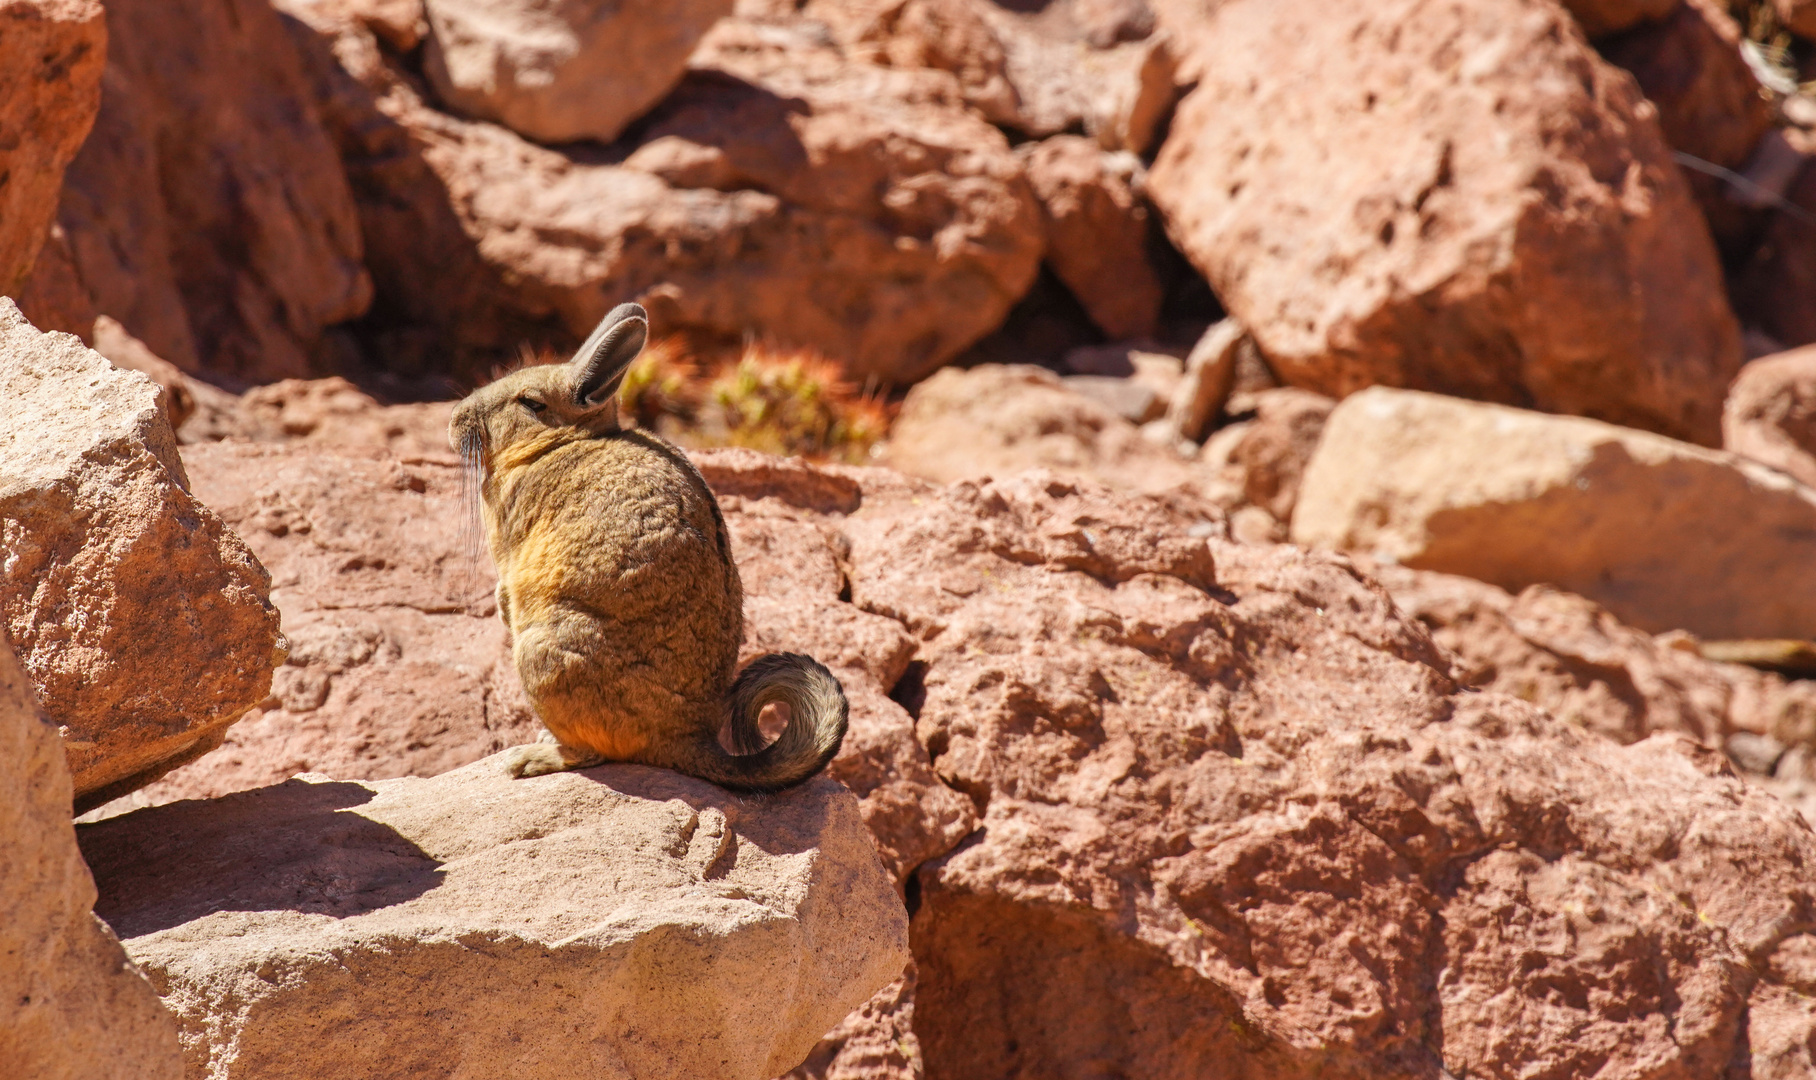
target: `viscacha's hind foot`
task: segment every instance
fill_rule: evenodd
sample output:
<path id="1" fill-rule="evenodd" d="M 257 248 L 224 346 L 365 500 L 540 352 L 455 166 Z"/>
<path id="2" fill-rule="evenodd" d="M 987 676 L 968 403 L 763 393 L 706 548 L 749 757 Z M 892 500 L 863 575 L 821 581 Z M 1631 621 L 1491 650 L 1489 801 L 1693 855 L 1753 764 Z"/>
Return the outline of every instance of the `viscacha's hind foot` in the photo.
<path id="1" fill-rule="evenodd" d="M 506 770 L 513 778 L 522 779 L 601 764 L 603 760 L 597 755 L 582 751 L 578 752 L 553 742 L 540 742 L 513 747 L 506 752 Z"/>

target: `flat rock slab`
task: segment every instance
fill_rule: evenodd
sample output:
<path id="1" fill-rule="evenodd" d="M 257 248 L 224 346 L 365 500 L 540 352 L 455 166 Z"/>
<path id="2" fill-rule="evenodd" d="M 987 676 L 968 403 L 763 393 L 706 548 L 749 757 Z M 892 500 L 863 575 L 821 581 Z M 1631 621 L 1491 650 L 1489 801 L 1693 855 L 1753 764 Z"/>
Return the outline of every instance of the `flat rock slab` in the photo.
<path id="1" fill-rule="evenodd" d="M 437 778 L 355 782 L 308 775 L 252 792 L 143 810 L 82 829 L 80 838 L 102 896 L 97 906 L 179 1018 L 189 1076 L 222 1080 L 281 1076 L 494 1078 L 675 1077 L 768 1079 L 802 1062 L 822 1034 L 898 975 L 907 960 L 906 915 L 863 827 L 856 798 L 825 777 L 773 797 L 748 798 L 663 770 L 621 764 L 516 782 L 496 755 Z"/>
<path id="2" fill-rule="evenodd" d="M 1294 543 L 1362 552 L 1412 567 L 1464 575 L 1515 590 L 1537 583 L 1553 584 L 1592 599 L 1628 623 L 1654 633 L 1682 628 L 1708 638 L 1816 638 L 1816 490 L 1737 455 L 1582 418 L 1556 416 L 1408 391 L 1374 388 L 1348 398 L 1333 411 L 1304 477 L 1292 524 Z"/>

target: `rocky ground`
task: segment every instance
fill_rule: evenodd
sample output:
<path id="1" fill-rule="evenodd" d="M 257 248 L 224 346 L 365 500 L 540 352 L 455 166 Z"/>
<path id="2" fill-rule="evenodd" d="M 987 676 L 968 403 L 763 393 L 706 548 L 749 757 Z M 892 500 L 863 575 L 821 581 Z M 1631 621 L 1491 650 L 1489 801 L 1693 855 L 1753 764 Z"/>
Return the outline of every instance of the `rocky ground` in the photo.
<path id="1" fill-rule="evenodd" d="M 1816 1074 L 1816 166 L 1816 6 L 1796 0 L 1224 0 L 723 0 L 555 7 L 518 0 L 0 0 L 0 515 L 0 764 L 22 812 L 0 823 L 0 993 L 21 1006 L 0 1029 L 0 1074 L 37 1078 L 383 1076 L 1063 1077 L 1788 1078 Z M 611 305 L 644 303 L 660 340 L 624 393 L 627 413 L 684 443 L 721 503 L 746 592 L 744 653 L 809 652 L 840 678 L 852 729 L 826 780 L 761 798 L 630 765 L 513 783 L 495 755 L 540 733 L 515 674 L 467 484 L 445 436 L 452 398 L 513 363 L 564 356 Z"/>

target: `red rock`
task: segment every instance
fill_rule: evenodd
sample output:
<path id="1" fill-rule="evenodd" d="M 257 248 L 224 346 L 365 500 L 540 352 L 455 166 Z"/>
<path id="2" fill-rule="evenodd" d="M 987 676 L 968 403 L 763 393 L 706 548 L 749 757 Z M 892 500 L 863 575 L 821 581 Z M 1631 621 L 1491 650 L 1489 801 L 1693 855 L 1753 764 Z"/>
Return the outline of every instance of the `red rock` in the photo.
<path id="1" fill-rule="evenodd" d="M 1737 172 L 1744 171 L 1761 138 L 1774 125 L 1776 111 L 1741 53 L 1742 31 L 1725 9 L 1710 0 L 1686 0 L 1657 22 L 1647 22 L 1597 45 L 1602 56 L 1633 74 L 1647 100 L 1656 107 L 1662 132 L 1669 146 L 1711 165 Z M 1684 175 L 1723 250 L 1745 248 L 1757 235 L 1757 213 L 1735 200 L 1728 181 L 1688 167 Z"/>
<path id="2" fill-rule="evenodd" d="M 66 167 L 89 132 L 97 111 L 107 35 L 102 6 L 93 0 L 9 0 L 0 6 L 0 175 L 8 179 L 0 185 L 0 295 L 17 296 L 36 259 L 56 210 L 59 187 Z"/>
<path id="3" fill-rule="evenodd" d="M 121 370 L 67 335 L 38 333 L 5 298 L 0 298 L 0 532 L 7 555 L 0 567 L 0 624 L 32 678 L 44 709 L 63 730 L 77 805 L 82 810 L 134 790 L 219 745 L 225 729 L 265 695 L 284 647 L 277 614 L 266 599 L 271 579 L 237 535 L 193 495 L 153 384 L 142 375 Z"/>
<path id="4" fill-rule="evenodd" d="M 1138 158 L 1126 153 L 1108 154 L 1085 137 L 1061 135 L 1036 143 L 1022 156 L 1028 180 L 1046 215 L 1049 264 L 1106 335 L 1114 339 L 1140 338 L 1153 334 L 1163 298 L 1161 281 L 1147 258 L 1148 212 L 1138 190 L 1143 169 Z"/>
<path id="5" fill-rule="evenodd" d="M 1580 24 L 1585 35 L 1591 38 L 1599 38 L 1611 33 L 1628 29 L 1644 22 L 1662 19 L 1670 15 L 1681 0 L 1564 0 L 1564 5 Z"/>
<path id="6" fill-rule="evenodd" d="M 714 21 L 732 12 L 734 0 L 672 0 L 659 4 L 590 3 L 553 5 L 525 0 L 423 0 L 430 31 L 423 68 L 440 99 L 459 112 L 501 123 L 536 142 L 610 141 L 672 90 L 685 72 L 689 53 Z"/>
<path id="7" fill-rule="evenodd" d="M 1750 260 L 1736 272 L 1733 291 L 1735 307 L 1744 320 L 1760 329 L 1784 347 L 1794 347 L 1816 343 L 1816 305 L 1809 300 L 1816 292 L 1816 228 L 1810 223 L 1816 216 L 1816 169 L 1805 163 L 1784 191 L 1784 198 L 1791 208 L 1773 213 Z"/>
<path id="8" fill-rule="evenodd" d="M 1782 24 L 1796 34 L 1807 39 L 1816 38 L 1816 4 L 1808 0 L 1773 0 L 1772 6 Z"/>
<path id="9" fill-rule="evenodd" d="M 345 175 L 311 103 L 300 63 L 279 16 L 266 4 L 207 0 L 173 6 L 151 0 L 118 0 L 106 6 L 111 34 L 100 111 L 93 132 L 69 167 L 58 213 L 81 281 L 100 313 L 110 315 L 160 356 L 187 371 L 261 381 L 322 371 L 325 329 L 363 313 L 372 297 L 357 218 Z"/>
<path id="10" fill-rule="evenodd" d="M 1724 448 L 1783 471 L 1808 486 L 1816 487 L 1816 349 L 1804 348 L 1754 361 L 1744 367 L 1729 392 L 1723 415 Z"/>
<path id="11" fill-rule="evenodd" d="M 1557 8 L 1544 0 L 1455 0 L 1354 5 L 1236 0 L 1211 12 L 1196 43 L 1202 62 L 1200 85 L 1180 106 L 1147 186 L 1173 237 L 1288 384 L 1340 397 L 1373 383 L 1406 386 L 1601 418 L 1710 444 L 1717 440 L 1719 398 L 1742 358 L 1716 255 L 1647 106 L 1627 77 L 1597 57 Z"/>
<path id="12" fill-rule="evenodd" d="M 1244 473 L 1244 493 L 1250 502 L 1267 510 L 1277 521 L 1290 522 L 1301 480 L 1335 402 L 1324 396 L 1290 388 L 1262 391 L 1255 395 L 1256 416 L 1239 443 L 1232 450 L 1231 459 Z"/>
<path id="13" fill-rule="evenodd" d="M 857 378 L 904 385 L 925 375 L 994 328 L 1033 282 L 1044 245 L 1037 205 L 1002 134 L 963 110 L 952 79 L 937 71 L 902 72 L 847 61 L 798 21 L 774 26 L 730 18 L 717 26 L 693 57 L 694 72 L 643 124 L 621 165 L 597 164 L 597 155 L 541 148 L 495 125 L 460 120 L 425 107 L 403 76 L 384 66 L 360 27 L 319 23 L 344 73 L 317 78 L 332 91 L 330 115 L 343 145 L 354 149 L 380 306 L 424 327 L 431 341 L 413 348 L 431 364 L 515 342 L 512 326 L 554 324 L 578 339 L 612 304 L 640 298 L 664 331 L 688 330 L 732 339 L 754 332 L 836 357 Z M 448 303 L 427 252 L 451 267 L 452 291 L 479 311 L 478 316 L 434 315 Z"/>
<path id="14" fill-rule="evenodd" d="M 86 1080 L 116 1077 L 175 1080 L 183 1075 L 175 1021 L 144 976 L 128 960 L 112 930 L 92 913 L 97 894 L 94 880 L 79 851 L 70 817 L 72 783 L 58 729 L 37 706 L 31 681 L 0 634 L 0 782 L 7 794 L 8 812 L 0 822 L 0 902 L 7 914 L 0 924 L 0 991 L 7 1003 L 6 1023 L 0 1026 L 0 1061 L 9 1077 L 33 1080 Z"/>

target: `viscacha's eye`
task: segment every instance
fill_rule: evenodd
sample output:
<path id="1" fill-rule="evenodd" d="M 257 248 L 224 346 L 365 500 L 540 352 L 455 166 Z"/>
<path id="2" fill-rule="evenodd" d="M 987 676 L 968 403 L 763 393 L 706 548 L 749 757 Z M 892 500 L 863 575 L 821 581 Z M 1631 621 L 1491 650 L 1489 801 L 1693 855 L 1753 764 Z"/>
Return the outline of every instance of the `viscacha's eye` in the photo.
<path id="1" fill-rule="evenodd" d="M 535 414 L 540 414 L 547 408 L 547 404 L 527 396 L 519 396 L 516 401 L 525 407 Z"/>

